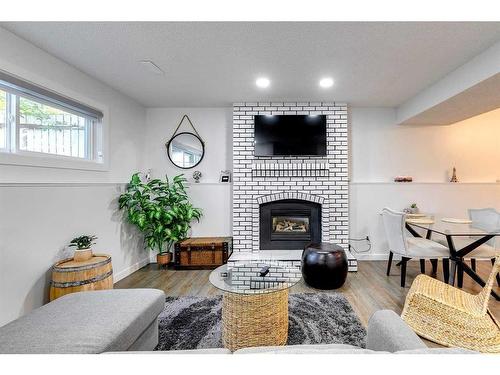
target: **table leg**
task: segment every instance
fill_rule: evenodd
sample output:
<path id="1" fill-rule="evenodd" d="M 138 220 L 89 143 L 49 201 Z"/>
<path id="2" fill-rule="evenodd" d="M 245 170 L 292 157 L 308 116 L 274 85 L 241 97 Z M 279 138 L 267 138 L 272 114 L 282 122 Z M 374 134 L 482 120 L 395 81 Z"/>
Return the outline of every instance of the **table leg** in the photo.
<path id="1" fill-rule="evenodd" d="M 499 272 L 496 276 L 497 285 L 500 287 L 500 274 Z M 493 258 L 492 257 L 491 262 L 492 266 L 496 265 L 495 264 L 495 259 Z M 475 272 L 475 269 L 474 270 Z"/>
<path id="2" fill-rule="evenodd" d="M 462 265 L 464 272 L 468 274 L 473 280 L 483 287 L 485 286 L 485 281 L 481 279 L 481 277 L 474 272 L 467 264 L 463 263 Z M 500 301 L 500 296 L 493 290 L 492 289 L 491 294 L 497 301 Z"/>
<path id="3" fill-rule="evenodd" d="M 426 239 L 431 240 L 432 234 L 432 232 L 429 228 L 426 233 Z"/>
<path id="4" fill-rule="evenodd" d="M 425 274 L 425 259 L 420 259 L 420 265 L 421 273 L 424 274 Z"/>
<path id="5" fill-rule="evenodd" d="M 495 236 L 489 234 L 479 238 L 475 241 L 459 250 L 455 249 L 452 238 L 452 235 L 448 235 L 446 236 L 450 251 L 452 264 L 452 270 L 455 262 L 455 270 L 458 263 L 458 286 L 461 287 L 463 282 L 463 272 L 467 273 L 472 279 L 480 285 L 483 286 L 485 285 L 484 281 L 480 278 L 478 274 L 471 269 L 463 260 L 464 255 L 465 256 L 481 245 L 494 237 Z M 491 293 L 498 301 L 499 299 L 498 294 L 492 290 Z M 454 276 L 452 272 L 449 279 L 454 280 Z M 453 285 L 451 282 L 450 280 L 450 284 Z"/>
<path id="6" fill-rule="evenodd" d="M 432 259 L 430 260 L 432 267 L 432 273 L 433 275 L 437 274 L 438 263 L 438 259 Z"/>
<path id="7" fill-rule="evenodd" d="M 444 258 L 442 259 L 443 273 L 443 278 L 445 283 L 448 284 L 449 282 L 449 258 Z"/>
<path id="8" fill-rule="evenodd" d="M 449 276 L 448 281 L 449 279 L 449 284 L 453 286 L 454 285 L 456 272 L 457 267 L 456 260 L 454 259 L 450 259 L 450 269 Z"/>
<path id="9" fill-rule="evenodd" d="M 458 288 L 462 288 L 463 286 L 463 278 L 464 272 L 463 263 L 463 259 L 459 259 L 461 260 L 457 261 L 457 286 Z"/>
<path id="10" fill-rule="evenodd" d="M 448 246 L 450 253 L 450 266 L 449 279 L 449 284 L 453 286 L 454 285 L 457 266 L 456 252 L 452 236 L 448 235 L 446 235 Z"/>

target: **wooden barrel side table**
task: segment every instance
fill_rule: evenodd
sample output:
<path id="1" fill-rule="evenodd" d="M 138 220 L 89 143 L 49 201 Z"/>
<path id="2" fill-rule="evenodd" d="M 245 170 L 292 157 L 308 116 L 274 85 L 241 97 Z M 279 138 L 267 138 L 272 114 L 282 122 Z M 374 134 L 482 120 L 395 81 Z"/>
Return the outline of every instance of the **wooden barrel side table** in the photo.
<path id="1" fill-rule="evenodd" d="M 66 294 L 83 291 L 113 289 L 113 273 L 111 260 L 110 256 L 103 254 L 94 254 L 93 257 L 85 261 L 77 262 L 70 258 L 58 262 L 53 266 L 52 275 L 52 279 L 50 285 L 50 293 L 49 297 L 50 301 L 54 300 Z"/>
<path id="2" fill-rule="evenodd" d="M 288 289 L 267 293 L 250 295 L 231 293 L 224 293 L 223 297 L 222 314 L 222 339 L 224 347 L 232 351 L 247 347 L 266 346 L 281 346 L 286 344 L 288 337 Z"/>

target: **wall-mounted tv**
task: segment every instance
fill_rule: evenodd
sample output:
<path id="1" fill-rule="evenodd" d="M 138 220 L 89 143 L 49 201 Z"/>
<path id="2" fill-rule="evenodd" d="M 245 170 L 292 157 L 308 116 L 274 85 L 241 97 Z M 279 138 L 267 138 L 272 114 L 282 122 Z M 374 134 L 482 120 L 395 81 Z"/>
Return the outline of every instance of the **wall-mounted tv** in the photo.
<path id="1" fill-rule="evenodd" d="M 326 156 L 326 115 L 255 115 L 254 120 L 255 148 L 254 156 Z"/>

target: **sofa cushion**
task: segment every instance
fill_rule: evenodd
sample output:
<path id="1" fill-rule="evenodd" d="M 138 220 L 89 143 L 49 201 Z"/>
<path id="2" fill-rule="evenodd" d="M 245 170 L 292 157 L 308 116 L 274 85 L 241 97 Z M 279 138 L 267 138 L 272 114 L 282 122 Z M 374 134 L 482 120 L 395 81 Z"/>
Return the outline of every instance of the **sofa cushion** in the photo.
<path id="1" fill-rule="evenodd" d="M 465 349 L 459 348 L 428 348 L 424 349 L 421 349 L 405 350 L 393 353 L 396 354 L 479 354 L 479 352 L 477 352 Z"/>
<path id="2" fill-rule="evenodd" d="M 372 315 L 368 323 L 367 332 L 366 347 L 372 350 L 393 352 L 405 350 L 422 349 L 426 349 L 427 347 L 411 328 L 403 321 L 401 317 L 391 310 L 379 310 Z"/>
<path id="3" fill-rule="evenodd" d="M 266 347 L 261 347 L 245 348 L 234 352 L 234 354 L 391 354 L 391 352 L 383 351 L 375 351 L 367 349 L 363 349 L 355 346 L 338 344 L 317 344 L 313 345 L 298 345 L 288 346 Z M 424 348 L 420 349 L 416 349 L 399 351 L 392 354 L 477 354 L 477 352 L 459 348 Z M 198 351 L 190 352 L 194 354 Z M 176 353 L 174 351 L 170 353 Z"/>
<path id="4" fill-rule="evenodd" d="M 108 352 L 103 354 L 152 354 L 156 355 L 169 354 L 175 355 L 190 354 L 232 354 L 231 350 L 224 348 L 206 348 L 202 349 L 195 349 L 183 350 L 153 351 L 141 351 L 137 352 L 133 351 L 121 352 Z"/>
<path id="5" fill-rule="evenodd" d="M 109 290 L 82 292 L 65 295 L 0 328 L 0 353 L 101 353 L 107 351 L 120 351 L 127 350 L 157 317 L 164 307 L 165 296 L 163 291 L 154 289 L 117 289 Z"/>
<path id="6" fill-rule="evenodd" d="M 355 346 L 342 344 L 307 344 L 305 345 L 272 346 L 262 347 L 253 347 L 240 349 L 234 352 L 234 354 L 261 354 L 259 353 L 268 354 L 382 354 L 385 352 L 377 352 L 370 350 L 360 348 Z"/>
<path id="7" fill-rule="evenodd" d="M 427 239 L 419 237 L 407 237 L 407 256 L 413 258 L 417 259 L 436 258 L 448 258 L 450 254 L 448 248 L 440 243 Z"/>

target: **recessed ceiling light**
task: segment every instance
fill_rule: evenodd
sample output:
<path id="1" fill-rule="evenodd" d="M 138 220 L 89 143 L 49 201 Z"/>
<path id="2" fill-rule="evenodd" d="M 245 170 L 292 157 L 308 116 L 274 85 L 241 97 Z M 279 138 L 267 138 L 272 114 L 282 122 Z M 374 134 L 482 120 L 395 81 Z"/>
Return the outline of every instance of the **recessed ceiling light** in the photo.
<path id="1" fill-rule="evenodd" d="M 334 82 L 332 78 L 328 77 L 324 78 L 323 78 L 319 81 L 319 85 L 323 88 L 328 88 L 333 86 Z"/>
<path id="2" fill-rule="evenodd" d="M 157 75 L 163 75 L 164 73 L 164 71 L 157 65 L 152 61 L 150 60 L 142 60 L 138 62 L 150 72 Z"/>
<path id="3" fill-rule="evenodd" d="M 270 85 L 270 81 L 269 79 L 264 77 L 261 77 L 257 79 L 255 83 L 256 83 L 257 87 L 262 88 L 266 88 Z"/>

